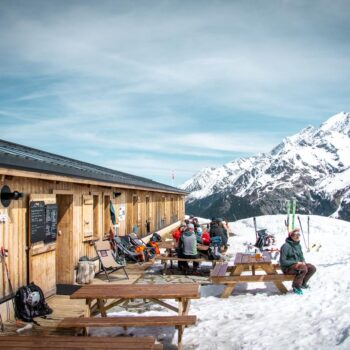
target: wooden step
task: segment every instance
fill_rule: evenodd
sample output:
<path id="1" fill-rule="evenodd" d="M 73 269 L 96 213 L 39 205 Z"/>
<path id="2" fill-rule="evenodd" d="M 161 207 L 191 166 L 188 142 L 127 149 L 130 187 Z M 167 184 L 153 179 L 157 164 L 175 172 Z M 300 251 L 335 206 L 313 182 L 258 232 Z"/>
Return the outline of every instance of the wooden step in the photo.
<path id="1" fill-rule="evenodd" d="M 193 315 L 189 315 L 185 316 L 129 316 L 107 317 L 96 318 L 92 317 L 74 318 L 65 318 L 59 323 L 57 327 L 62 328 L 74 328 L 97 327 L 141 327 L 164 326 L 182 326 L 195 325 L 197 316 Z"/>
<path id="2" fill-rule="evenodd" d="M 162 349 L 162 344 L 155 344 L 155 337 L 86 337 L 64 336 L 0 336 L 0 349 L 70 349 L 75 350 L 80 349 L 95 350 L 102 349 L 131 350 Z"/>

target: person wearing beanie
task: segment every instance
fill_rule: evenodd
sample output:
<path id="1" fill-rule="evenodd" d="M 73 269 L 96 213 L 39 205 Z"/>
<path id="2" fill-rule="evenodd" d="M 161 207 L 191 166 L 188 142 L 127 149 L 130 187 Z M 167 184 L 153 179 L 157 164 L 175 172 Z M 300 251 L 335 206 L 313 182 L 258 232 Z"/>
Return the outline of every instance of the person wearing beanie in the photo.
<path id="1" fill-rule="evenodd" d="M 280 252 L 280 265 L 282 270 L 284 274 L 288 274 L 295 275 L 292 286 L 294 293 L 302 295 L 303 293 L 302 289 L 308 288 L 308 281 L 316 271 L 316 267 L 313 265 L 305 262 L 305 259 L 302 250 L 300 242 L 300 232 L 299 228 L 296 228 L 290 232 L 285 242 L 282 246 Z"/>

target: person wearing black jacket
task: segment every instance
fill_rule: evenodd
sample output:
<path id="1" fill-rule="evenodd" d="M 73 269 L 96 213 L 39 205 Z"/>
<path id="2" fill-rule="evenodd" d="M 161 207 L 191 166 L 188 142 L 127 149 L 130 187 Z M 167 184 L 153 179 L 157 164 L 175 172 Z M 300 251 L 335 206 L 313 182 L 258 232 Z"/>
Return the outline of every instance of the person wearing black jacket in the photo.
<path id="1" fill-rule="evenodd" d="M 215 237 L 220 237 L 222 242 L 222 245 L 226 247 L 227 245 L 227 237 L 225 234 L 223 227 L 219 222 L 220 221 L 216 220 L 211 223 L 210 233 L 210 237 L 212 238 Z"/>

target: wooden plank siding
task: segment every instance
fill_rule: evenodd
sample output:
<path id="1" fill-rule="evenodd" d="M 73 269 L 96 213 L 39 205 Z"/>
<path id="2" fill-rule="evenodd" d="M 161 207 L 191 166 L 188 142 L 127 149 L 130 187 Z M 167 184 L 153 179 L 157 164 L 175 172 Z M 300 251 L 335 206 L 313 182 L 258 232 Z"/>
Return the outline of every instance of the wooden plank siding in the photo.
<path id="1" fill-rule="evenodd" d="M 30 282 L 29 277 L 30 267 L 36 271 L 36 275 L 42 273 L 43 277 L 40 283 L 46 293 L 53 282 L 48 280 L 46 286 L 44 280 L 47 275 L 57 275 L 52 270 L 58 264 L 62 264 L 63 260 L 67 262 L 64 269 L 57 269 L 59 275 L 55 277 L 57 282 L 74 284 L 74 269 L 81 256 L 95 257 L 94 247 L 89 244 L 88 239 L 96 237 L 102 239 L 105 233 L 107 233 L 111 225 L 109 207 L 109 203 L 111 199 L 118 219 L 119 208 L 125 206 L 125 221 L 119 222 L 119 235 L 131 233 L 136 218 L 139 226 L 139 236 L 147 236 L 146 220 L 150 220 L 150 228 L 153 232 L 173 223 L 175 217 L 179 220 L 184 220 L 184 194 L 157 192 L 153 189 L 147 190 L 128 189 L 124 187 L 105 186 L 77 181 L 59 181 L 50 176 L 46 179 L 23 176 L 28 173 L 19 171 L 15 175 L 8 175 L 9 171 L 4 171 L 0 167 L 0 186 L 8 185 L 12 191 L 18 191 L 23 193 L 23 197 L 18 200 L 13 200 L 8 208 L 4 208 L 0 202 L 0 213 L 8 216 L 6 222 L 0 222 L 0 246 L 4 246 L 10 252 L 6 260 L 10 273 L 10 277 L 14 290 Z M 31 257 L 31 249 L 27 250 L 29 231 L 29 204 L 30 198 L 40 198 L 46 195 L 56 197 L 56 204 L 63 203 L 66 196 L 72 196 L 72 207 L 67 222 L 71 221 L 71 237 L 64 240 L 64 250 L 55 246 L 60 243 L 63 236 L 59 236 L 59 228 L 56 242 L 51 243 L 54 248 Z M 0 264 L 0 300 L 10 294 L 9 285 L 7 281 L 4 265 Z M 133 205 L 133 199 L 136 195 L 137 203 Z M 121 193 L 114 198 L 113 192 Z M 39 249 L 46 250 L 38 244 Z M 68 234 L 62 231 L 61 235 Z"/>

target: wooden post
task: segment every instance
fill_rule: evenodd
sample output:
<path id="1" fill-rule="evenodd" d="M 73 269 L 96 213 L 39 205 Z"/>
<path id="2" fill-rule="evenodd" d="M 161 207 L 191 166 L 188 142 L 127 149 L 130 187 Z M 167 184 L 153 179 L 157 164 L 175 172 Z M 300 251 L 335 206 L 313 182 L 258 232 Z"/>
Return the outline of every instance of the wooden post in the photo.
<path id="1" fill-rule="evenodd" d="M 183 346 L 182 348 L 182 344 L 183 332 L 184 328 L 183 326 L 179 326 L 177 327 L 178 333 L 178 350 L 182 350 Z"/>
<path id="2" fill-rule="evenodd" d="M 237 283 L 231 283 L 229 284 L 225 284 L 225 288 L 222 294 L 221 293 L 221 298 L 228 298 L 232 293 Z M 231 272 L 231 276 L 240 276 L 244 269 L 245 268 L 241 265 L 233 268 Z"/>
<path id="3" fill-rule="evenodd" d="M 98 299 L 97 301 L 100 312 L 102 317 L 107 317 L 107 315 L 103 299 Z"/>

